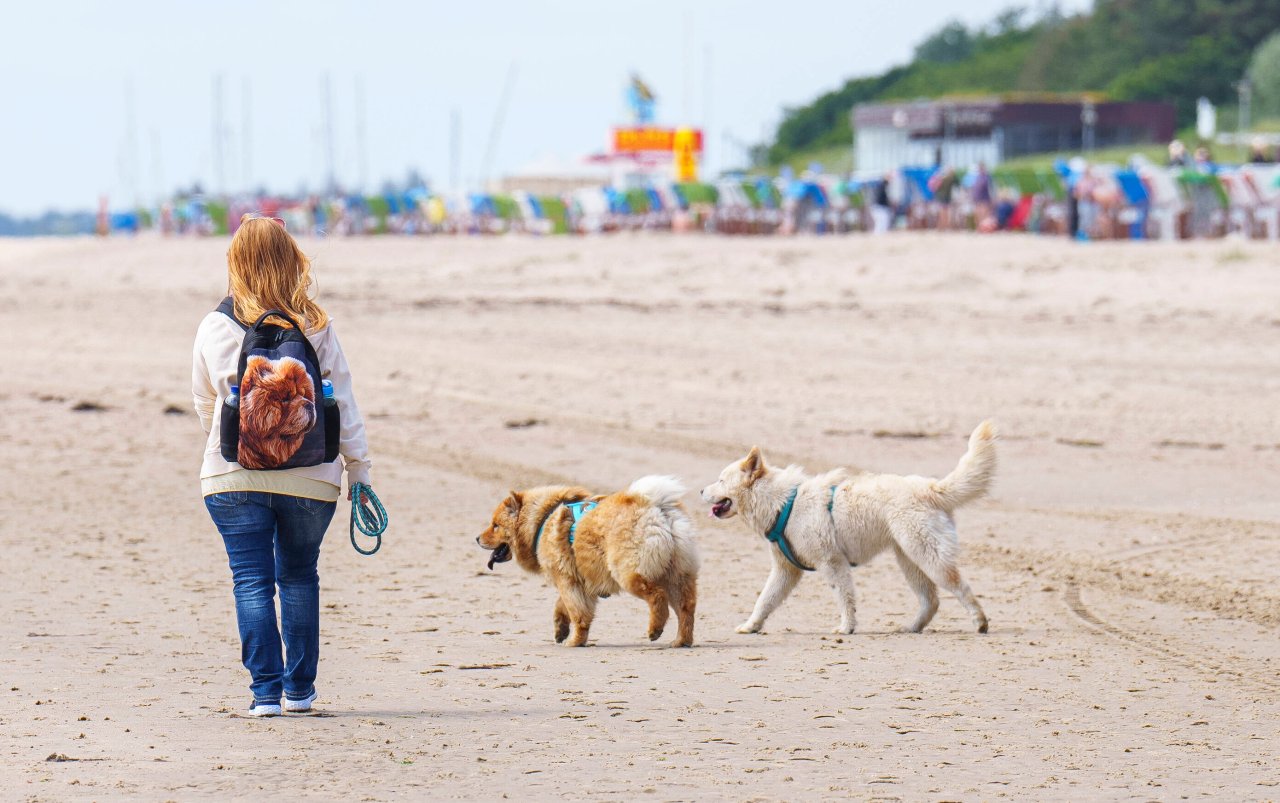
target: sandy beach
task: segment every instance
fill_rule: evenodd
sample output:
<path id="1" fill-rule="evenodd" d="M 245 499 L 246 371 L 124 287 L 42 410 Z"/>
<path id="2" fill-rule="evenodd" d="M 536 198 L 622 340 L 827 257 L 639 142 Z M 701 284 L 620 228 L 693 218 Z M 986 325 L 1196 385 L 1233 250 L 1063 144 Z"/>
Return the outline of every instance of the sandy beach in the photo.
<path id="1" fill-rule="evenodd" d="M 249 719 L 225 551 L 199 499 L 200 428 L 190 406 L 190 355 L 195 326 L 225 293 L 225 239 L 0 240 L 0 317 L 7 342 L 0 406 L 0 454 L 11 473 L 0 489 L 0 787 L 3 799 L 262 799 L 883 800 L 1280 798 L 1280 427 L 1280 316 L 1275 245 L 1240 242 L 1077 244 L 1051 238 L 903 234 L 819 239 L 675 237 L 303 240 L 357 381 L 374 460 L 374 483 L 392 518 L 382 551 L 368 559 L 351 549 L 343 501 L 321 555 L 322 646 L 319 715 Z M 858 633 L 831 636 L 838 615 L 828 587 L 809 576 L 758 636 L 737 635 L 769 570 L 768 546 L 739 520 L 713 522 L 695 492 L 756 443 L 771 462 L 938 475 L 954 466 L 974 425 L 990 416 L 1003 432 L 994 493 L 959 512 L 964 571 L 993 624 L 982 637 L 950 596 L 924 635 L 897 634 L 916 602 L 889 555 L 857 569 Z M 672 650 L 644 639 L 645 605 L 625 595 L 604 601 L 585 650 L 552 643 L 552 591 L 510 563 L 489 571 L 474 538 L 507 488 L 563 480 L 610 492 L 647 473 L 675 473 L 687 483 L 703 559 L 695 649 Z"/>

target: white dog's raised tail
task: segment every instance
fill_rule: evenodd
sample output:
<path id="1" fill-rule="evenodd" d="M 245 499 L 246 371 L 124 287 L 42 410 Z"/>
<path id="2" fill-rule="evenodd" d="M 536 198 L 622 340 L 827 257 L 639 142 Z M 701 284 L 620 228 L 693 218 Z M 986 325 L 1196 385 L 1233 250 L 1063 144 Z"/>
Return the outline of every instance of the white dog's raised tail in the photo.
<path id="1" fill-rule="evenodd" d="M 940 499 L 943 507 L 950 511 L 984 495 L 989 489 L 996 467 L 996 448 L 997 431 L 994 424 L 989 420 L 981 423 L 970 436 L 966 454 L 961 458 L 956 468 L 945 477 L 934 483 L 933 489 Z"/>
<path id="2" fill-rule="evenodd" d="M 640 550 L 638 571 L 643 577 L 654 578 L 664 576 L 673 563 L 677 563 L 682 571 L 696 571 L 699 561 L 693 539 L 694 526 L 679 502 L 687 488 L 674 476 L 651 475 L 639 479 L 632 483 L 627 491 L 644 498 L 653 506 L 643 520 L 645 541 Z"/>

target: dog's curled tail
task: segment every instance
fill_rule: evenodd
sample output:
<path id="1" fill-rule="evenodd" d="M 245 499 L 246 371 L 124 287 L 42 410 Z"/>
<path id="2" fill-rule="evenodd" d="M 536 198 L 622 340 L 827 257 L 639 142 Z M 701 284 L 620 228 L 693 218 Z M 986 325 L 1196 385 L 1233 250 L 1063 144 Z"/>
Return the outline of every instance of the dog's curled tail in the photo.
<path id="1" fill-rule="evenodd" d="M 935 482 L 933 488 L 947 510 L 952 510 L 985 494 L 989 488 L 996 469 L 996 447 L 997 432 L 994 424 L 989 420 L 983 422 L 974 430 L 969 439 L 967 452 L 960 460 L 956 468 L 945 477 Z"/>
<path id="2" fill-rule="evenodd" d="M 686 489 L 676 477 L 654 475 L 640 478 L 629 487 L 628 492 L 643 498 L 650 503 L 651 508 L 642 520 L 643 540 L 639 551 L 638 572 L 650 580 L 657 580 L 674 570 L 680 574 L 696 573 L 699 561 L 693 539 L 694 531 L 692 522 L 679 502 Z"/>
<path id="3" fill-rule="evenodd" d="M 685 493 L 686 489 L 677 477 L 666 475 L 650 475 L 638 479 L 632 483 L 628 490 L 629 492 L 643 497 L 656 507 L 667 508 L 674 506 Z"/>

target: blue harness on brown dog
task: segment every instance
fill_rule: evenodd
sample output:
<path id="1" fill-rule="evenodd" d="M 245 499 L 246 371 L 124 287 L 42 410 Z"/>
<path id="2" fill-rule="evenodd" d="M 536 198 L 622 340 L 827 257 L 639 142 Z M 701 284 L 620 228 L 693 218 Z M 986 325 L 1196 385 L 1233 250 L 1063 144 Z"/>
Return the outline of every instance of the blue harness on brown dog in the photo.
<path id="1" fill-rule="evenodd" d="M 578 501 L 569 503 L 562 502 L 553 507 L 544 518 L 537 531 L 533 545 L 533 552 L 535 556 L 545 524 L 558 509 L 563 506 L 569 509 L 573 517 L 568 536 L 568 544 L 573 545 L 577 523 L 592 510 L 598 506 L 598 502 L 590 501 Z"/>

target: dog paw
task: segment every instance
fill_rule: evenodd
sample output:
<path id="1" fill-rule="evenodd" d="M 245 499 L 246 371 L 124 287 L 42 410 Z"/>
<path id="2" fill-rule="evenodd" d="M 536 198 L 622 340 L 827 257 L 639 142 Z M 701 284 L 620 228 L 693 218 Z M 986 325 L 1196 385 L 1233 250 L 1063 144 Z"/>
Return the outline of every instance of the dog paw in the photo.
<path id="1" fill-rule="evenodd" d="M 984 634 L 988 633 L 988 623 L 984 620 L 979 626 L 977 633 Z"/>
<path id="2" fill-rule="evenodd" d="M 761 630 L 761 625 L 755 624 L 749 621 L 744 623 L 736 628 L 736 632 L 740 634 L 750 634 L 757 633 Z"/>
<path id="3" fill-rule="evenodd" d="M 899 628 L 897 632 L 905 634 L 917 634 L 922 632 L 922 628 L 917 627 L 908 625 Z"/>
<path id="4" fill-rule="evenodd" d="M 678 638 L 669 645 L 673 648 L 687 648 L 692 646 L 692 640 L 683 640 Z"/>
<path id="5" fill-rule="evenodd" d="M 658 629 L 649 631 L 648 638 L 651 642 L 659 639 L 663 633 L 663 629 Z"/>
<path id="6" fill-rule="evenodd" d="M 836 627 L 831 630 L 831 633 L 839 635 L 849 635 L 853 633 L 855 629 L 854 625 L 846 626 L 841 625 Z"/>

